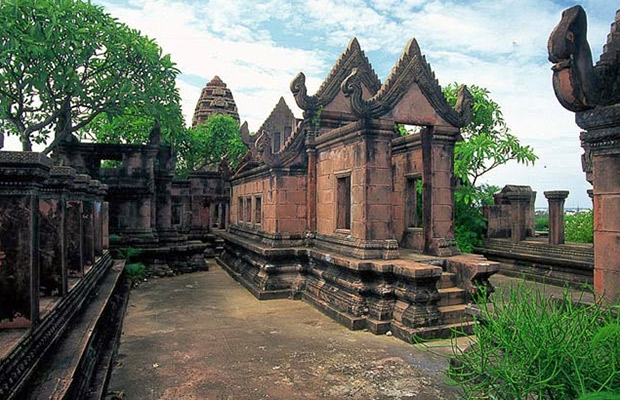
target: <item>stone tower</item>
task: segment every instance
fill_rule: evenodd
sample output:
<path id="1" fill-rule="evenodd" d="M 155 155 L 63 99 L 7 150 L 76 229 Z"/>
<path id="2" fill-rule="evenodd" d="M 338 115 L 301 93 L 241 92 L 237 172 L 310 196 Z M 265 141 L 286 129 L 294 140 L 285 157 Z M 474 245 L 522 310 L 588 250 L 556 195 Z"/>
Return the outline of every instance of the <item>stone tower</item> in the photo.
<path id="1" fill-rule="evenodd" d="M 232 116 L 239 123 L 239 117 L 236 105 L 231 91 L 227 87 L 225 83 L 216 75 L 203 89 L 196 106 L 192 121 L 192 127 L 205 123 L 211 114 L 223 114 Z"/>

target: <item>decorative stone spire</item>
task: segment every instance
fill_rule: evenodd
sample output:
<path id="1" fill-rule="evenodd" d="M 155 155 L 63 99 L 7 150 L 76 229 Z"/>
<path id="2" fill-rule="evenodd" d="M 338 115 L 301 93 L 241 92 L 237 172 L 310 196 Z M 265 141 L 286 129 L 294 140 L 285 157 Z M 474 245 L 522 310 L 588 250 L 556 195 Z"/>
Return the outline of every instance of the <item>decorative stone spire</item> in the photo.
<path id="1" fill-rule="evenodd" d="M 598 63 L 599 64 L 610 64 L 615 62 L 620 54 L 620 10 L 617 10 L 614 22 L 611 25 L 611 29 L 609 34 L 607 38 L 607 43 L 604 45 L 603 52 Z"/>
<path id="2" fill-rule="evenodd" d="M 216 75 L 203 89 L 200 97 L 196 106 L 192 122 L 192 127 L 205 123 L 211 114 L 223 114 L 232 116 L 239 123 L 239 117 L 236 105 L 232 93 L 225 83 Z"/>

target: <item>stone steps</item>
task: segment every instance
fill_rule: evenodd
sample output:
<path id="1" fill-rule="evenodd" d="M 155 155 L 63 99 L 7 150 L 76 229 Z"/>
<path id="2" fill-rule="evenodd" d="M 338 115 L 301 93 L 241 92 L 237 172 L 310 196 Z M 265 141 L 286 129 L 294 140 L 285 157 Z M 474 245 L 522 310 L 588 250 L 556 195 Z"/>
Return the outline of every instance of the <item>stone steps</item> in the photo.
<path id="1" fill-rule="evenodd" d="M 456 304 L 458 305 L 442 306 L 438 307 L 441 315 L 442 320 L 444 324 L 452 324 L 466 322 L 471 321 L 472 317 L 468 314 L 466 312 L 467 305 L 463 304 Z"/>
<path id="2" fill-rule="evenodd" d="M 437 289 L 440 295 L 440 301 L 436 304 L 440 307 L 443 306 L 447 306 L 463 304 L 465 303 L 465 292 L 463 289 L 456 287 L 450 287 L 448 288 Z"/>
<path id="3" fill-rule="evenodd" d="M 443 272 L 438 282 L 437 283 L 437 289 L 442 289 L 454 287 L 456 284 L 456 274 L 449 272 Z"/>

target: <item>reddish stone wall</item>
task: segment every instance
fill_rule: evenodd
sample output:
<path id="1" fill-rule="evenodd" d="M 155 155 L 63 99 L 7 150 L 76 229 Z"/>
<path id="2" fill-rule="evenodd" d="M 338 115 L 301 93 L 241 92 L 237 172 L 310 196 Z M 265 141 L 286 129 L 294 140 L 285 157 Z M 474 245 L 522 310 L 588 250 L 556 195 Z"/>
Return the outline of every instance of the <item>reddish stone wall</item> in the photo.
<path id="1" fill-rule="evenodd" d="M 401 247 L 412 248 L 420 251 L 424 251 L 423 221 L 422 223 L 423 215 L 418 215 L 419 227 L 415 228 L 407 227 L 405 213 L 410 211 L 406 203 L 406 188 L 407 180 L 411 178 L 422 179 L 423 170 L 422 151 L 419 141 L 415 146 L 401 151 L 395 151 L 392 157 L 392 177 L 394 184 L 394 189 L 392 193 L 392 224 L 395 237 Z M 417 139 L 413 134 L 411 137 L 407 137 L 407 141 L 412 142 L 419 140 L 419 134 Z"/>
<path id="2" fill-rule="evenodd" d="M 363 238 L 365 228 L 361 222 L 363 212 L 361 200 L 363 196 L 364 186 L 363 187 L 364 178 L 363 163 L 360 156 L 363 152 L 363 142 L 359 140 L 354 143 L 346 144 L 341 142 L 334 146 L 320 151 L 317 155 L 317 233 L 325 235 L 334 235 L 337 227 L 336 216 L 336 186 L 338 174 L 351 174 L 351 235 L 356 238 Z"/>
<path id="3" fill-rule="evenodd" d="M 232 184 L 232 194 L 230 216 L 231 223 L 270 233 L 303 233 L 306 229 L 306 175 L 286 175 L 280 172 L 274 172 L 269 176 L 257 177 L 253 179 Z M 239 214 L 239 197 L 245 198 L 243 212 L 247 213 L 247 206 L 245 202 L 249 197 L 251 200 L 250 214 L 251 222 L 244 217 L 240 224 Z M 259 224 L 255 219 L 256 209 L 256 196 L 261 197 L 261 207 L 262 219 Z"/>

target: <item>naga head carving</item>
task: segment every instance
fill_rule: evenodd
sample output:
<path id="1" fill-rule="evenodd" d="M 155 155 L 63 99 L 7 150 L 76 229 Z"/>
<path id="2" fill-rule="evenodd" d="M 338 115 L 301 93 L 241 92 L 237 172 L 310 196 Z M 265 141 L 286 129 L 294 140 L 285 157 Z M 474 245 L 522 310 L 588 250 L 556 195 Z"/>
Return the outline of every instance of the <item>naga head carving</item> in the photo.
<path id="1" fill-rule="evenodd" d="M 563 11 L 561 20 L 551 34 L 548 43 L 549 60 L 553 63 L 553 85 L 556 96 L 561 104 L 570 111 L 577 112 L 586 110 L 595 107 L 599 102 L 599 92 L 597 76 L 594 70 L 591 52 L 587 39 L 587 18 L 584 9 L 580 6 L 575 6 Z"/>

